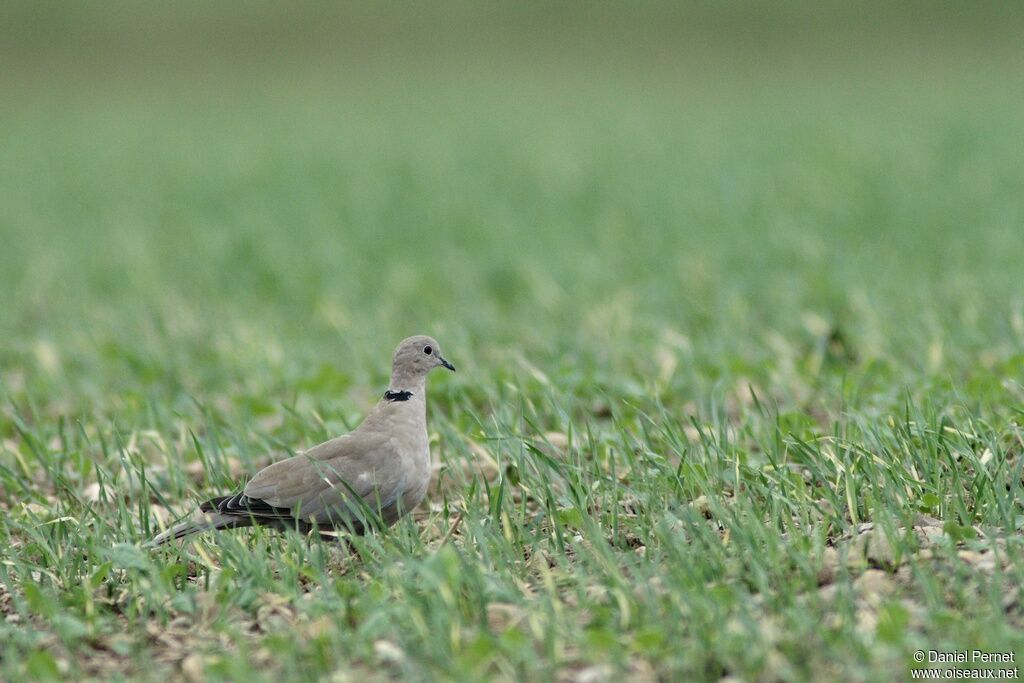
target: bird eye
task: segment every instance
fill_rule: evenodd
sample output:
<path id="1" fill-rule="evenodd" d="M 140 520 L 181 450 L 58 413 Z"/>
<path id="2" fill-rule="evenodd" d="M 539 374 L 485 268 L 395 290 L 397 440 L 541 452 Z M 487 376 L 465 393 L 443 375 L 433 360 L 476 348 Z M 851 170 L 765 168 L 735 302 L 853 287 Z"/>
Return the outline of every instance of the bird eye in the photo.
<path id="1" fill-rule="evenodd" d="M 423 352 L 427 355 L 431 355 L 433 351 L 431 345 L 430 347 L 429 345 L 424 347 Z"/>

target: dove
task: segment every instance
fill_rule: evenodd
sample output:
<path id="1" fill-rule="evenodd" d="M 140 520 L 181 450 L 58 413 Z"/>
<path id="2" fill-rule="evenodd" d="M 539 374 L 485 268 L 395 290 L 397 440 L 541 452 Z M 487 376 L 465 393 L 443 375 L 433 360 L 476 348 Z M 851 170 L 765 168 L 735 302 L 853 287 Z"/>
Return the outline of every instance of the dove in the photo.
<path id="1" fill-rule="evenodd" d="M 203 502 L 192 518 L 157 535 L 149 544 L 154 546 L 202 532 L 262 525 L 280 530 L 295 529 L 302 533 L 344 531 L 361 535 L 375 524 L 391 525 L 424 499 L 432 471 L 426 423 L 426 379 L 429 372 L 439 366 L 455 372 L 455 367 L 443 357 L 438 343 L 429 336 L 413 336 L 401 341 L 394 352 L 390 385 L 382 398 L 356 429 L 273 464 L 256 473 L 240 492 Z"/>

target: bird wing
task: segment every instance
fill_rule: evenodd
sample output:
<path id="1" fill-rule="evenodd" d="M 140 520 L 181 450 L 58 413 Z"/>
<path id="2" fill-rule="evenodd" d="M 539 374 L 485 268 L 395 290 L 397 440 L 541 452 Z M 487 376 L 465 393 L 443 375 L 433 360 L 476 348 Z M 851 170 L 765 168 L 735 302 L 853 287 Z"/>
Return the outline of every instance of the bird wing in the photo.
<path id="1" fill-rule="evenodd" d="M 282 519 L 286 516 L 320 525 L 363 524 L 371 514 L 392 506 L 402 489 L 403 473 L 397 448 L 390 436 L 374 431 L 358 431 L 328 441 L 295 456 L 275 463 L 257 473 L 244 489 L 242 494 L 247 500 L 246 510 L 255 516 Z"/>

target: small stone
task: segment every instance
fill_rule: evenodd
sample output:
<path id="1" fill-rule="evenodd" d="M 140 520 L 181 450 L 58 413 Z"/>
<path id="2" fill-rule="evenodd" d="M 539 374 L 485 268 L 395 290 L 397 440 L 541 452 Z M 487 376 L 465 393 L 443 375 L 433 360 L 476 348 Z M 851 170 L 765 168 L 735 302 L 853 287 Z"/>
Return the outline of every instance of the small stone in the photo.
<path id="1" fill-rule="evenodd" d="M 797 676 L 792 664 L 789 661 L 778 649 L 774 648 L 768 651 L 763 665 L 764 677 L 762 680 L 794 680 Z"/>
<path id="2" fill-rule="evenodd" d="M 880 528 L 873 528 L 858 536 L 853 547 L 858 555 L 866 558 L 870 564 L 876 567 L 894 568 L 898 565 L 894 549 L 885 532 Z"/>
<path id="3" fill-rule="evenodd" d="M 830 584 L 821 587 L 818 591 L 818 596 L 824 603 L 829 604 L 833 602 L 838 594 L 839 589 L 837 584 Z"/>
<path id="4" fill-rule="evenodd" d="M 569 445 L 569 440 L 567 435 L 561 432 L 547 432 L 543 435 L 545 440 L 550 446 L 559 451 L 563 451 L 567 449 Z"/>
<path id="5" fill-rule="evenodd" d="M 995 569 L 995 561 L 993 553 L 981 553 L 974 551 L 966 550 L 962 550 L 957 553 L 959 558 L 983 572 L 989 573 Z"/>
<path id="6" fill-rule="evenodd" d="M 500 634 L 523 619 L 524 613 L 522 609 L 516 605 L 509 603 L 494 602 L 487 605 L 487 609 L 488 625 L 493 633 Z"/>
<path id="7" fill-rule="evenodd" d="M 839 552 L 834 548 L 830 546 L 824 548 L 821 560 L 821 565 L 818 570 L 816 575 L 816 579 L 819 586 L 827 585 L 834 581 L 840 563 Z"/>
<path id="8" fill-rule="evenodd" d="M 914 531 L 919 543 L 923 546 L 932 545 L 942 543 L 945 534 L 941 526 L 929 525 L 927 526 L 915 526 Z"/>
<path id="9" fill-rule="evenodd" d="M 228 470 L 229 476 L 233 479 L 238 479 L 248 471 L 239 458 L 232 456 L 227 457 Z"/>
<path id="10" fill-rule="evenodd" d="M 926 528 L 939 527 L 941 530 L 942 521 L 929 515 L 923 514 L 918 514 L 915 520 L 914 526 Z"/>
<path id="11" fill-rule="evenodd" d="M 857 610 L 856 615 L 856 629 L 863 634 L 872 634 L 876 631 L 878 622 L 878 613 L 873 609 L 868 607 L 864 607 Z"/>
<path id="12" fill-rule="evenodd" d="M 374 652 L 381 661 L 387 663 L 400 663 L 406 658 L 403 650 L 391 641 L 385 639 L 381 639 L 374 642 Z"/>
<path id="13" fill-rule="evenodd" d="M 50 514 L 50 509 L 40 504 L 31 501 L 30 503 L 24 504 L 23 508 L 25 512 L 32 516 L 35 516 L 43 518 L 49 518 Z"/>
<path id="14" fill-rule="evenodd" d="M 198 654 L 190 654 L 181 662 L 181 672 L 185 679 L 192 683 L 199 683 L 205 680 L 204 673 L 204 660 L 202 656 Z"/>
<path id="15" fill-rule="evenodd" d="M 607 664 L 599 664 L 574 671 L 565 675 L 559 676 L 558 681 L 565 681 L 568 683 L 602 683 L 611 680 L 614 672 L 611 666 Z"/>
<path id="16" fill-rule="evenodd" d="M 88 502 L 97 502 L 100 498 L 100 486 L 98 482 L 94 482 L 86 486 L 81 495 L 83 501 Z"/>
<path id="17" fill-rule="evenodd" d="M 875 605 L 895 591 L 894 581 L 884 572 L 876 569 L 869 569 L 854 581 L 854 587 L 858 593 L 868 604 Z"/>
<path id="18" fill-rule="evenodd" d="M 585 592 L 588 600 L 593 604 L 603 604 L 607 602 L 608 590 L 605 586 L 594 584 L 586 587 Z"/>
<path id="19" fill-rule="evenodd" d="M 186 474 L 192 479 L 197 482 L 202 481 L 205 476 L 205 468 L 203 462 L 198 460 L 187 463 L 184 469 Z"/>
<path id="20" fill-rule="evenodd" d="M 1017 587 L 1013 587 L 1004 593 L 1002 600 L 1002 606 L 1004 611 L 1008 611 L 1020 603 L 1020 589 Z"/>
<path id="21" fill-rule="evenodd" d="M 926 608 L 912 600 L 904 598 L 900 600 L 900 603 L 907 612 L 910 622 L 915 628 L 919 628 L 925 624 L 928 620 L 929 613 Z"/>

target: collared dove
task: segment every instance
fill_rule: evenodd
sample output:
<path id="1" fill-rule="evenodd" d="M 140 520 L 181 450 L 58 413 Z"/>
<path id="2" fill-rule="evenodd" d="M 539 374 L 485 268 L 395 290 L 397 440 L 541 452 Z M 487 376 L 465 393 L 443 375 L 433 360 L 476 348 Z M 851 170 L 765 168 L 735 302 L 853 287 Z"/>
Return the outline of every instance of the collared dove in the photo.
<path id="1" fill-rule="evenodd" d="M 275 463 L 258 472 L 238 494 L 215 498 L 202 504 L 193 518 L 158 535 L 150 543 L 156 545 L 204 531 L 239 528 L 258 524 L 280 529 L 296 529 L 302 532 L 340 530 L 362 534 L 373 519 L 389 525 L 419 504 L 426 494 L 431 471 L 426 422 L 426 376 L 433 368 L 442 367 L 455 371 L 455 367 L 442 357 L 438 342 L 427 336 L 414 336 L 401 341 L 394 353 L 390 386 L 379 403 L 353 432 L 330 440 L 290 458 Z"/>

